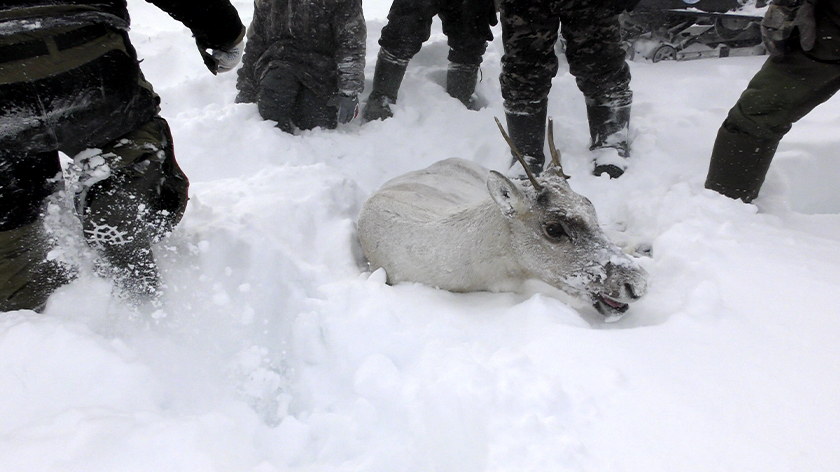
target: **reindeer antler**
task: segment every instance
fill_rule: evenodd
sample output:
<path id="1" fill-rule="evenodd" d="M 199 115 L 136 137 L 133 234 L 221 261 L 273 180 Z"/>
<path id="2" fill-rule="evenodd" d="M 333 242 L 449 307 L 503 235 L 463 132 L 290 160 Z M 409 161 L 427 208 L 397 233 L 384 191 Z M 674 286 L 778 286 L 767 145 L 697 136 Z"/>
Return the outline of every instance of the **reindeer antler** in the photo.
<path id="1" fill-rule="evenodd" d="M 570 176 L 565 174 L 562 168 L 560 157 L 560 154 L 557 150 L 555 146 L 553 129 L 554 129 L 552 117 L 548 117 L 548 141 L 551 158 L 554 165 L 558 170 L 559 175 L 560 175 L 566 179 L 570 179 Z"/>
<path id="2" fill-rule="evenodd" d="M 534 187 L 536 191 L 541 191 L 542 187 L 537 181 L 524 159 L 520 153 L 516 148 L 514 144 L 504 129 L 497 117 L 494 117 L 499 129 L 505 140 L 506 140 L 512 151 L 525 170 L 526 174 Z"/>

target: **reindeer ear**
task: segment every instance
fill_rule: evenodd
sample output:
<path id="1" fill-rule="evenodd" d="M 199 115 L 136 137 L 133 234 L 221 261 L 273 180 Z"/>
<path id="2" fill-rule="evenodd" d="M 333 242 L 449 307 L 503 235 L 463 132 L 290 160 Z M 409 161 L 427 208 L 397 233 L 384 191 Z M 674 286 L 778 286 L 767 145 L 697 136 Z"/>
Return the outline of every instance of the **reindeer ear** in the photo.
<path id="1" fill-rule="evenodd" d="M 527 208 L 527 204 L 526 197 L 518 186 L 509 179 L 498 172 L 490 170 L 490 174 L 487 179 L 487 187 L 492 198 L 500 208 L 503 214 L 508 217 L 512 217 L 517 213 Z"/>

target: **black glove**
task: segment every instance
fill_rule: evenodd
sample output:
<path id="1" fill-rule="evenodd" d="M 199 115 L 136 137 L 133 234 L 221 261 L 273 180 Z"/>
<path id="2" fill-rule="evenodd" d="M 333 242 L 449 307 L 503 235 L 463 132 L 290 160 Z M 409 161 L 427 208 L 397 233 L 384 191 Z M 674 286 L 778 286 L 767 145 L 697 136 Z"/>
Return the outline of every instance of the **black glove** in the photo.
<path id="1" fill-rule="evenodd" d="M 211 48 L 198 39 L 196 43 L 203 60 L 208 69 L 214 74 L 227 72 L 233 70 L 240 62 L 244 49 L 244 44 L 245 28 L 243 27 L 241 36 L 231 45 L 220 48 Z"/>
<path id="2" fill-rule="evenodd" d="M 493 41 L 493 35 L 490 27 L 498 24 L 495 0 L 462 0 L 462 10 L 464 26 L 478 37 L 484 37 L 486 41 Z"/>
<path id="3" fill-rule="evenodd" d="M 359 109 L 359 102 L 358 95 L 352 95 L 338 94 L 329 100 L 328 105 L 337 108 L 337 119 L 339 123 L 348 123 L 358 115 Z"/>
<path id="4" fill-rule="evenodd" d="M 789 48 L 789 41 L 794 29 L 798 30 L 799 43 L 803 51 L 809 51 L 813 48 L 816 35 L 816 30 L 813 0 L 775 0 L 769 7 L 761 23 L 761 29 L 763 44 L 770 54 L 776 56 L 784 54 Z"/>

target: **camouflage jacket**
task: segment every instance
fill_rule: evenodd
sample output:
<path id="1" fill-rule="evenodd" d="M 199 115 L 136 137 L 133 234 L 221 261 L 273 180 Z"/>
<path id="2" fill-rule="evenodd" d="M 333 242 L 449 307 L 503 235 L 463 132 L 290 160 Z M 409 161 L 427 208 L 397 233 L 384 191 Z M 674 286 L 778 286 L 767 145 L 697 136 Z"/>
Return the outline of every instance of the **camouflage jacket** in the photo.
<path id="1" fill-rule="evenodd" d="M 22 32 L 33 27 L 45 28 L 101 23 L 127 30 L 130 21 L 125 0 L 0 0 L 0 36 Z M 209 48 L 221 48 L 233 45 L 239 39 L 244 27 L 235 8 L 226 0 L 146 0 L 166 12 L 189 28 L 199 43 Z"/>
<path id="2" fill-rule="evenodd" d="M 501 0 L 500 9 L 504 50 L 500 80 L 506 111 L 515 114 L 533 114 L 545 106 L 552 79 L 558 71 L 558 59 L 554 48 L 562 22 L 562 35 L 566 41 L 566 55 L 570 71 L 589 104 L 615 106 L 627 105 L 633 100 L 629 87 L 630 75 L 621 41 L 619 14 L 634 7 L 638 0 Z"/>
<path id="3" fill-rule="evenodd" d="M 241 90 L 254 89 L 264 74 L 274 66 L 280 64 L 289 65 L 301 82 L 317 94 L 324 96 L 336 93 L 355 95 L 362 92 L 364 85 L 364 77 L 366 29 L 361 0 L 256 0 L 253 20 L 248 32 L 245 55 L 237 86 Z"/>

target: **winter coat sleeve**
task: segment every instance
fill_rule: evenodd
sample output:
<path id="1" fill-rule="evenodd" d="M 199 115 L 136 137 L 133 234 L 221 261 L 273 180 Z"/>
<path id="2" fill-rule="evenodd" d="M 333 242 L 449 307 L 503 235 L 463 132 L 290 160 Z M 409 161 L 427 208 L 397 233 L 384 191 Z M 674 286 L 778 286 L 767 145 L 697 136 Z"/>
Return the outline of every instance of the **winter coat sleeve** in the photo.
<path id="1" fill-rule="evenodd" d="M 228 0 L 146 0 L 165 11 L 175 19 L 181 22 L 191 30 L 196 39 L 197 43 L 206 48 L 219 49 L 229 47 L 238 43 L 244 35 L 244 28 L 237 11 Z"/>
<path id="2" fill-rule="evenodd" d="M 267 19 L 271 8 L 266 8 L 265 3 L 258 0 L 254 4 L 254 13 L 252 21 L 250 25 L 247 29 L 246 40 L 246 45 L 241 67 L 238 72 L 237 88 L 241 93 L 243 102 L 255 102 L 258 88 L 259 78 L 257 72 L 257 63 L 268 48 L 266 25 Z"/>
<path id="3" fill-rule="evenodd" d="M 338 0 L 338 7 L 334 14 L 332 27 L 336 45 L 335 58 L 338 76 L 338 93 L 350 96 L 360 94 L 364 88 L 364 78 L 366 35 L 366 25 L 363 13 L 361 0 Z"/>

